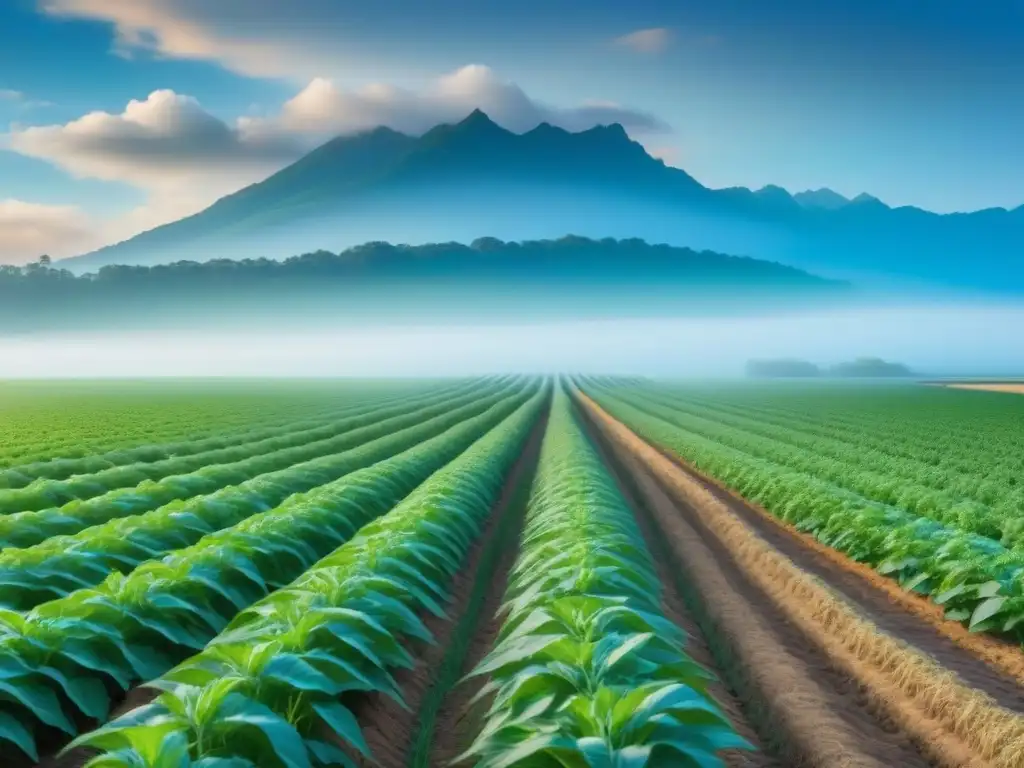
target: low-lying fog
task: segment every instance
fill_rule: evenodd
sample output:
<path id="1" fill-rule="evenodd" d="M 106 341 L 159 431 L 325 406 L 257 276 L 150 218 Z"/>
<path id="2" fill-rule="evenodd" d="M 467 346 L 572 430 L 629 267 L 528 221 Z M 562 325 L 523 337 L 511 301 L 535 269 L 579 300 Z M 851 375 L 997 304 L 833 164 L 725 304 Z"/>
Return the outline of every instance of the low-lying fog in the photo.
<path id="1" fill-rule="evenodd" d="M 0 377 L 251 376 L 404 376 L 469 375 L 496 372 L 584 372 L 662 376 L 736 377 L 750 358 L 795 357 L 826 365 L 866 355 L 906 364 L 921 374 L 941 376 L 1024 375 L 1024 306 L 939 305 L 926 307 L 844 310 L 784 316 L 731 318 L 645 319 L 473 327 L 314 328 L 306 332 L 253 333 L 137 332 L 0 337 Z"/>

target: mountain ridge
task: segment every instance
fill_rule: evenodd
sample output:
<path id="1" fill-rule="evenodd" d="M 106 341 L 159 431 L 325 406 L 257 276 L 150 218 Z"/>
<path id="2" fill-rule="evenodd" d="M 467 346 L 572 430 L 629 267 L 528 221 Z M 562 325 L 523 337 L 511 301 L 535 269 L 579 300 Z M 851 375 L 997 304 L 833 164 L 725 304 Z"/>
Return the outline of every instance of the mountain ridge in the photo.
<path id="1" fill-rule="evenodd" d="M 756 191 L 743 187 L 708 189 L 685 171 L 653 157 L 617 123 L 573 132 L 544 122 L 521 134 L 504 129 L 478 109 L 459 122 L 435 126 L 418 137 L 381 127 L 332 139 L 277 173 L 222 198 L 197 214 L 60 263 L 76 272 L 113 263 L 158 263 L 188 258 L 285 257 L 297 252 L 344 247 L 371 240 L 418 242 L 471 240 L 486 235 L 515 239 L 545 239 L 572 232 L 591 237 L 634 237 L 773 260 L 841 279 L 886 280 L 986 291 L 1024 291 L 1024 267 L 1019 262 L 1019 242 L 1024 242 L 1024 207 L 942 215 L 910 206 L 891 207 L 865 192 L 850 200 L 827 189 L 793 194 L 773 184 Z M 988 269 L 978 272 L 977 251 L 988 240 L 981 263 Z"/>

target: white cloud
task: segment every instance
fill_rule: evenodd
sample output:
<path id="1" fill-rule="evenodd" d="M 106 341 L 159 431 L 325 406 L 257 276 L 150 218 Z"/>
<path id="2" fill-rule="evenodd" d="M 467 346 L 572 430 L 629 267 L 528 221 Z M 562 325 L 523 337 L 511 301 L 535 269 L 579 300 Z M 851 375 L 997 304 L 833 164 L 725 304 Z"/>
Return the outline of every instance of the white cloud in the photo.
<path id="1" fill-rule="evenodd" d="M 592 101 L 573 107 L 556 107 L 537 102 L 514 84 L 502 80 L 486 66 L 470 65 L 439 78 L 420 92 L 375 83 L 357 90 L 346 90 L 325 79 L 315 79 L 270 117 L 241 116 L 229 123 L 211 114 L 194 98 L 167 90 L 154 91 L 144 100 L 132 100 L 120 114 L 95 111 L 63 125 L 16 127 L 4 138 L 8 149 L 55 164 L 77 177 L 127 183 L 148 192 L 146 204 L 111 221 L 92 226 L 110 241 L 127 238 L 139 232 L 197 212 L 223 196 L 262 179 L 334 135 L 354 133 L 381 125 L 416 135 L 440 123 L 460 120 L 476 108 L 481 108 L 497 122 L 512 131 L 525 131 L 544 121 L 575 131 L 619 121 L 631 134 L 653 136 L 669 130 L 657 117 L 608 102 Z M 65 223 L 74 221 L 79 230 L 90 228 L 61 208 Z"/>
<path id="2" fill-rule="evenodd" d="M 24 94 L 20 91 L 9 89 L 0 89 L 0 101 L 8 101 L 21 102 L 24 98 Z"/>
<path id="3" fill-rule="evenodd" d="M 635 52 L 647 54 L 654 54 L 662 52 L 669 46 L 673 37 L 671 30 L 661 27 L 637 30 L 617 38 L 612 42 L 617 46 L 627 48 Z"/>
<path id="4" fill-rule="evenodd" d="M 584 130 L 598 124 L 619 122 L 630 132 L 649 133 L 667 131 L 667 126 L 652 115 L 608 102 L 587 102 L 575 107 L 553 107 L 537 102 L 515 84 L 503 80 L 490 68 L 480 65 L 468 65 L 438 79 L 420 93 L 384 84 L 373 84 L 354 91 L 341 90 L 329 80 L 318 78 L 285 104 L 278 115 L 268 118 L 242 118 L 239 122 L 243 134 L 252 138 L 301 134 L 323 136 L 356 132 L 382 125 L 407 133 L 419 134 L 440 123 L 458 121 L 478 107 L 508 130 L 523 132 L 545 121 L 573 131 Z"/>
<path id="5" fill-rule="evenodd" d="M 379 83 L 354 91 L 343 90 L 327 79 L 315 79 L 271 117 L 242 116 L 230 124 L 209 113 L 193 98 L 168 90 L 154 91 L 144 100 L 132 100 L 120 114 L 95 111 L 66 124 L 16 128 L 7 136 L 7 147 L 25 155 L 49 161 L 78 177 L 124 182 L 148 191 L 152 197 L 146 206 L 131 215 L 142 229 L 195 212 L 224 195 L 266 177 L 326 139 L 383 125 L 417 135 L 439 123 L 460 120 L 475 108 L 481 108 L 509 130 L 524 131 L 544 121 L 572 130 L 583 130 L 598 124 L 621 122 L 627 130 L 640 134 L 662 132 L 668 128 L 653 116 L 605 102 L 589 102 L 570 108 L 547 106 L 532 99 L 516 85 L 502 80 L 489 68 L 473 64 L 441 77 L 420 93 Z"/>
<path id="6" fill-rule="evenodd" d="M 58 206 L 38 204 L 12 199 L 0 200 L 0 263 L 17 264 L 36 260 L 42 253 L 57 257 L 71 255 L 87 251 L 103 243 L 103 235 L 83 212 L 73 206 Z"/>
<path id="7" fill-rule="evenodd" d="M 195 99 L 168 90 L 154 91 L 143 101 L 132 100 L 122 113 L 93 112 L 66 124 L 14 129 L 8 138 L 10 148 L 20 153 L 53 162 L 76 176 L 129 183 L 146 189 L 173 190 L 211 183 L 222 189 L 230 189 L 272 171 L 296 156 L 302 149 L 283 138 L 251 138 L 207 112 Z"/>
<path id="8" fill-rule="evenodd" d="M 347 29 L 340 18 L 338 5 L 321 0 L 136 0 L 37 0 L 43 11 L 56 17 L 94 20 L 113 24 L 115 32 L 114 51 L 128 58 L 140 51 L 178 59 L 215 61 L 238 73 L 253 76 L 309 78 L 323 72 L 328 63 L 333 70 L 342 71 L 348 61 L 340 38 Z"/>

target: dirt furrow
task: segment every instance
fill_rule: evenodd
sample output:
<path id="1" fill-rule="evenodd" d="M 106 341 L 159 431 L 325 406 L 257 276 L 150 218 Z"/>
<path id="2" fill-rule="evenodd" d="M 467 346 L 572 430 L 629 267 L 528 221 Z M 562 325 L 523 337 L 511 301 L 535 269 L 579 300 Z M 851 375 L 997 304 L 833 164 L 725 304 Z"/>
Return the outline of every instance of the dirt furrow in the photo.
<path id="1" fill-rule="evenodd" d="M 768 746 L 788 765 L 821 768 L 881 768 L 888 765 L 920 767 L 930 764 L 898 729 L 876 717 L 863 693 L 818 647 L 774 608 L 769 600 L 732 564 L 727 552 L 645 472 L 629 451 L 607 434 L 597 423 L 619 465 L 627 469 L 684 584 L 688 585 L 691 610 L 702 617 L 705 631 L 720 660 L 719 665 L 740 698 L 749 717 Z"/>
<path id="2" fill-rule="evenodd" d="M 617 446 L 642 463 L 681 505 L 681 511 L 706 534 L 708 543 L 719 546 L 721 561 L 745 577 L 776 610 L 828 658 L 832 666 L 858 682 L 875 711 L 894 721 L 933 761 L 946 766 L 985 765 L 1024 766 L 1024 719 L 940 664 L 930 653 L 881 628 L 860 601 L 848 599 L 806 571 L 760 536 L 717 494 L 581 396 L 581 401 Z M 793 554 L 801 566 L 800 551 Z M 954 651 L 969 656 L 962 648 Z"/>
<path id="3" fill-rule="evenodd" d="M 859 563 L 785 523 L 694 469 L 677 457 L 662 451 L 665 455 L 762 538 L 804 570 L 823 580 L 883 630 L 928 654 L 971 686 L 985 693 L 1001 706 L 1016 712 L 1024 712 L 1024 654 L 1016 644 L 986 635 L 969 632 L 961 623 L 945 619 L 940 607 L 922 596 L 909 592 L 863 563 Z"/>
<path id="4" fill-rule="evenodd" d="M 495 554 L 495 565 L 491 579 L 484 585 L 474 626 L 468 632 L 469 642 L 460 654 L 456 649 L 452 662 L 458 657 L 458 673 L 445 688 L 444 697 L 438 710 L 425 759 L 414 764 L 410 762 L 410 768 L 431 768 L 447 766 L 470 746 L 482 727 L 486 704 L 482 703 L 472 708 L 468 706 L 488 678 L 482 677 L 463 680 L 484 658 L 494 647 L 503 622 L 498 613 L 503 601 L 509 575 L 518 554 L 518 543 L 524 519 L 529 487 L 524 487 L 514 521 L 505 537 L 504 545 Z"/>
<path id="5" fill-rule="evenodd" d="M 696 661 L 719 678 L 709 686 L 709 692 L 733 724 L 737 731 L 755 747 L 757 751 L 731 750 L 721 755 L 728 768 L 780 768 L 785 764 L 774 753 L 774 749 L 767 750 L 749 716 L 735 685 L 737 672 L 733 667 L 736 658 L 726 653 L 723 646 L 705 634 L 711 625 L 697 601 L 691 584 L 687 583 L 676 562 L 671 546 L 667 545 L 665 534 L 658 526 L 649 508 L 632 468 L 626 467 L 590 421 L 584 421 L 588 433 L 623 495 L 633 510 L 646 544 L 654 559 L 656 572 L 663 586 L 662 606 L 665 616 L 687 633 L 686 653 Z"/>
<path id="6" fill-rule="evenodd" d="M 362 729 L 374 759 L 357 758 L 356 765 L 383 768 L 405 768 L 409 766 L 442 766 L 464 748 L 459 739 L 459 701 L 463 698 L 461 689 L 450 690 L 467 671 L 475 652 L 482 647 L 484 655 L 490 647 L 489 620 L 500 604 L 508 571 L 515 557 L 528 489 L 538 461 L 541 441 L 547 421 L 546 417 L 539 421 L 511 472 L 483 533 L 473 545 L 462 568 L 454 579 L 446 620 L 430 615 L 422 617 L 436 642 L 431 645 L 418 643 L 410 650 L 416 662 L 412 669 L 398 671 L 395 677 L 405 700 L 405 709 L 390 697 L 377 693 L 355 697 L 350 704 Z M 444 752 L 446 756 L 435 761 L 433 753 Z M 499 603 L 492 605 L 494 593 Z"/>

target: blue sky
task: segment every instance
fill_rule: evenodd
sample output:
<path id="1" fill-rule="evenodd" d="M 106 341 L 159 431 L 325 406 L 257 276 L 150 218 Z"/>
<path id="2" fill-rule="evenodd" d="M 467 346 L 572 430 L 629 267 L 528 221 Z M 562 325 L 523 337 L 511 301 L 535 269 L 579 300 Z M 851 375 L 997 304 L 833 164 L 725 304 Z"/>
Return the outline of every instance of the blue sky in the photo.
<path id="1" fill-rule="evenodd" d="M 850 196 L 865 190 L 894 205 L 910 204 L 942 212 L 1024 204 L 1024 8 L 1022 0 L 691 0 L 685 3 L 648 0 L 522 0 L 513 4 L 464 0 L 379 0 L 369 3 L 305 0 L 5 0 L 0 3 L 0 261 L 21 262 L 45 251 L 60 255 L 77 253 L 195 211 L 219 196 L 267 175 L 328 136 L 382 122 L 413 131 L 481 105 L 514 129 L 540 118 L 578 128 L 594 116 L 621 120 L 637 140 L 710 186 L 781 184 L 793 191 L 828 186 Z M 599 109 L 574 109 L 592 101 Z"/>

